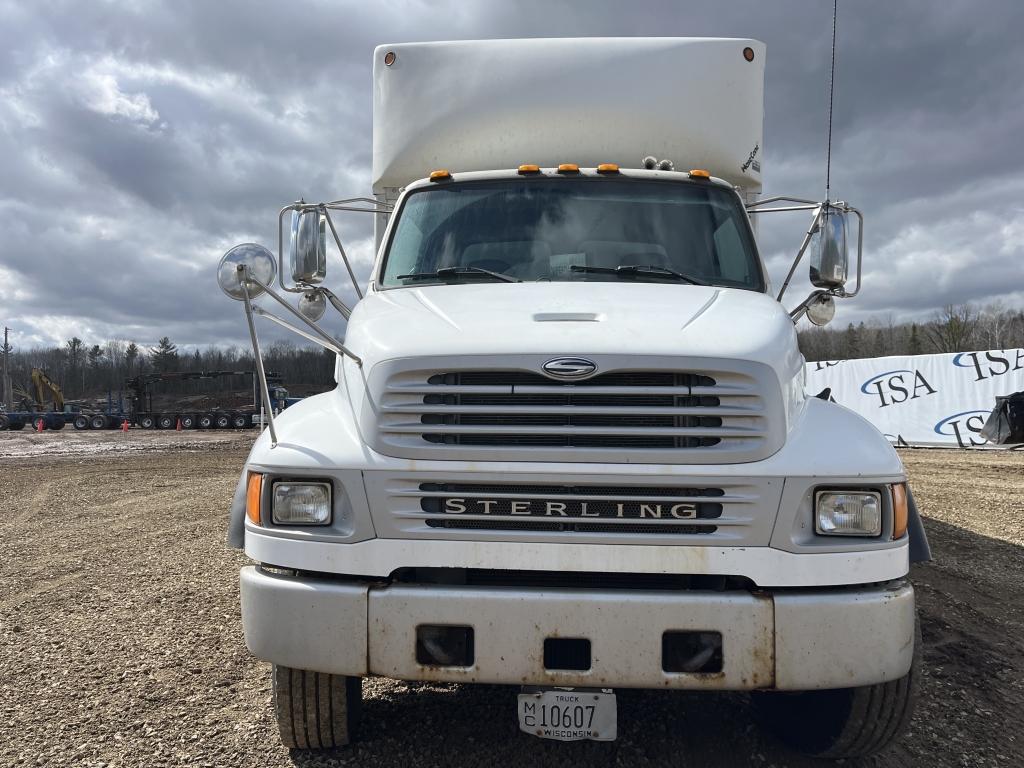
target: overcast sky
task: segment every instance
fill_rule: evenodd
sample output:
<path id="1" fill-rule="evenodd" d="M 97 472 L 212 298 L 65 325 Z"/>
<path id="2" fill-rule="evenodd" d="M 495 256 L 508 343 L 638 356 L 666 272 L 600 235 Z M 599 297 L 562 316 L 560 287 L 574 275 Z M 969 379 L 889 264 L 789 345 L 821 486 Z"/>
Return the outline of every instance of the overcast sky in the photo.
<path id="1" fill-rule="evenodd" d="M 231 244 L 255 240 L 276 248 L 276 210 L 299 196 L 314 200 L 365 195 L 370 189 L 371 57 L 375 45 L 390 42 L 473 38 L 637 35 L 754 37 L 767 43 L 764 193 L 817 198 L 823 196 L 831 2 L 640 0 L 617 2 L 546 0 L 299 2 L 0 2 L 0 324 L 11 326 L 20 349 L 79 336 L 89 343 L 124 337 L 148 346 L 165 334 L 178 344 L 247 343 L 241 307 L 222 296 L 213 277 L 219 257 Z M 1000 301 L 1024 309 L 1024 44 L 1024 7 L 1019 0 L 909 2 L 840 0 L 832 172 L 833 195 L 859 206 L 867 217 L 863 295 L 840 305 L 836 322 L 928 316 L 945 303 Z M 806 224 L 802 214 L 776 214 L 761 243 L 776 285 L 782 280 Z M 369 273 L 371 250 L 369 221 L 341 221 L 362 277 Z M 343 290 L 342 270 L 334 263 L 330 285 Z"/>

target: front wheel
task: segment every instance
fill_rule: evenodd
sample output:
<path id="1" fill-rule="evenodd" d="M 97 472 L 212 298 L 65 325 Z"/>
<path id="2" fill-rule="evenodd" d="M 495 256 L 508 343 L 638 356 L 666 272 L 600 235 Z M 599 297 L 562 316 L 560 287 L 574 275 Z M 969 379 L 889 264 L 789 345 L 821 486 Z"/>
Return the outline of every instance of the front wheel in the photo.
<path id="1" fill-rule="evenodd" d="M 800 692 L 795 694 L 768 692 L 755 695 L 753 702 L 761 722 L 778 737 L 794 749 L 816 757 L 834 759 L 863 757 L 882 751 L 903 733 L 911 721 L 916 701 L 922 644 L 919 624 L 915 629 L 915 646 L 911 668 L 904 677 L 888 682 L 854 688 Z"/>
<path id="2" fill-rule="evenodd" d="M 344 746 L 353 740 L 362 700 L 361 678 L 314 672 L 274 665 L 272 673 L 273 703 L 282 742 L 287 748 L 308 749 L 326 749 Z"/>

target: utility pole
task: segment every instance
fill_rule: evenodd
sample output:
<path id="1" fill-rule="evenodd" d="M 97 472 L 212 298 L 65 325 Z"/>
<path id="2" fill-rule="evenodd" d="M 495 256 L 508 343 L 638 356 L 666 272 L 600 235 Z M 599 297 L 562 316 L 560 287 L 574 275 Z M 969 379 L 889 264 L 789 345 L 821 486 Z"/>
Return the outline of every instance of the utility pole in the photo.
<path id="1" fill-rule="evenodd" d="M 2 380 L 2 389 L 3 403 L 8 411 L 13 410 L 13 402 L 12 389 L 9 371 L 9 358 L 11 350 L 11 346 L 8 340 L 9 328 L 4 326 L 4 341 L 2 349 L 3 357 Z"/>

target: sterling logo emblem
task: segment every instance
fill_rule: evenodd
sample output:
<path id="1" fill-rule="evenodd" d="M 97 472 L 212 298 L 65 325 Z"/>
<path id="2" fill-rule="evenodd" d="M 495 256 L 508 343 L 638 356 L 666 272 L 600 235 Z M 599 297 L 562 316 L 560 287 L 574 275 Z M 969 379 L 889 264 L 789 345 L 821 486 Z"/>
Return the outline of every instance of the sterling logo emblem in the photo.
<path id="1" fill-rule="evenodd" d="M 542 367 L 543 372 L 549 376 L 566 379 L 581 379 L 589 376 L 596 372 L 598 366 L 593 362 L 581 357 L 562 357 L 547 361 Z"/>

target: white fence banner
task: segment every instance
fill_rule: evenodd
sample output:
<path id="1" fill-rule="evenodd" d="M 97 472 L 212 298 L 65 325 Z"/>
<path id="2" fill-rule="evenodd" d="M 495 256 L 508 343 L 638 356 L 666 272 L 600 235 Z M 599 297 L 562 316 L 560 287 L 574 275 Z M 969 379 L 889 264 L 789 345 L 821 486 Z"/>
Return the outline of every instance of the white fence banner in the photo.
<path id="1" fill-rule="evenodd" d="M 933 355 L 901 356 L 807 363 L 807 391 L 811 396 L 831 387 L 831 399 L 857 412 L 877 427 L 891 442 L 923 446 L 977 447 L 986 443 L 978 434 L 995 404 L 995 397 L 1024 390 L 1024 348 Z"/>

